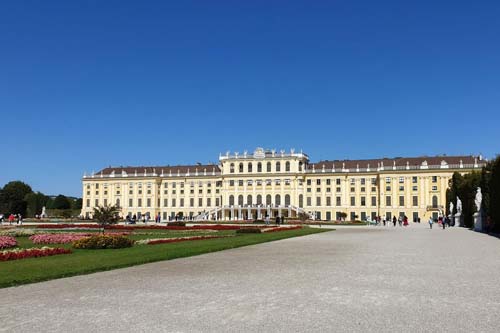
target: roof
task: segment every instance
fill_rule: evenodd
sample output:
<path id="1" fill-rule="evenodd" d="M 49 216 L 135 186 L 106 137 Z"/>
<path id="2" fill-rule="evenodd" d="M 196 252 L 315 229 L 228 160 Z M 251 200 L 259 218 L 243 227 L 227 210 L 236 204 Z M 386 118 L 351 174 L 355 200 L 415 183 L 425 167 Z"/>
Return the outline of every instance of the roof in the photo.
<path id="1" fill-rule="evenodd" d="M 136 173 L 143 174 L 145 173 L 150 174 L 154 173 L 159 174 L 170 174 L 168 173 L 176 174 L 178 173 L 185 174 L 189 172 L 194 173 L 197 171 L 202 172 L 206 169 L 207 172 L 212 172 L 215 168 L 215 172 L 219 172 L 219 166 L 214 164 L 209 165 L 189 165 L 167 166 L 135 166 L 115 167 L 111 167 L 105 168 L 95 174 L 109 175 L 113 173 L 117 174 L 121 174 L 124 172 L 128 174 L 132 174 Z"/>

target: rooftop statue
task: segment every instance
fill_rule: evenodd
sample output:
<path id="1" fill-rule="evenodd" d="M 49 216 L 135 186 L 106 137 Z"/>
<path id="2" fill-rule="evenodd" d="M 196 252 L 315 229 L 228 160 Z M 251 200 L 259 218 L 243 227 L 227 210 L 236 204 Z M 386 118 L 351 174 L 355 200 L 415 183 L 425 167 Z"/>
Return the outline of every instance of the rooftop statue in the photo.
<path id="1" fill-rule="evenodd" d="M 458 196 L 457 197 L 457 214 L 461 214 L 462 212 L 462 202 Z"/>

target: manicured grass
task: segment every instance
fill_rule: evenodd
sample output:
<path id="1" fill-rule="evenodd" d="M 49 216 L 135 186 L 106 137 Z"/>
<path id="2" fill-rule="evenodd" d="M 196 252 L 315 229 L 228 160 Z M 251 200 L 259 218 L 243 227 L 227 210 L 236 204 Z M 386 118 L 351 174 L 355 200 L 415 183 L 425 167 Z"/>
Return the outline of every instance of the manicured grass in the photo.
<path id="1" fill-rule="evenodd" d="M 154 245 L 143 245 L 122 249 L 92 250 L 76 250 L 71 254 L 0 262 L 0 288 L 54 279 L 64 277 L 79 275 L 125 267 L 158 261 L 191 256 L 234 248 L 293 237 L 302 236 L 332 230 L 330 229 L 306 228 L 287 231 L 258 234 L 244 234 L 225 238 Z M 29 247 L 33 246 L 27 237 L 17 237 L 20 247 Z M 71 245 L 61 245 L 56 247 L 71 248 Z"/>

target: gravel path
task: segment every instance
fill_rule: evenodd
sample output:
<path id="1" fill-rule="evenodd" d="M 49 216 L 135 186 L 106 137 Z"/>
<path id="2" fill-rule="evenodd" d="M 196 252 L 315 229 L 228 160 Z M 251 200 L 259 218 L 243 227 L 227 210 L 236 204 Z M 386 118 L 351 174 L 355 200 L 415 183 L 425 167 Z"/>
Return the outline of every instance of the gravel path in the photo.
<path id="1" fill-rule="evenodd" d="M 248 331 L 283 332 L 337 331 L 420 332 L 497 332 L 500 325 L 500 239 L 462 229 L 427 229 L 425 224 L 406 227 L 342 227 L 336 231 L 268 243 L 193 257 L 11 288 L 0 289 L 0 331 L 16 332 L 161 331 L 192 332 Z"/>

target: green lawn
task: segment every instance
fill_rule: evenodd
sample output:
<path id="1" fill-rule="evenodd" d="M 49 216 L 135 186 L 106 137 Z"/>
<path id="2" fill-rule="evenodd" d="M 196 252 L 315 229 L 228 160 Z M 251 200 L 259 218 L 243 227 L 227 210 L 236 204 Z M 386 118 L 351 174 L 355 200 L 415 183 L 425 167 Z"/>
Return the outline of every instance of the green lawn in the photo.
<path id="1" fill-rule="evenodd" d="M 302 236 L 332 230 L 330 229 L 305 228 L 295 230 L 258 234 L 240 234 L 232 237 L 156 245 L 138 245 L 130 248 L 122 249 L 92 250 L 73 250 L 73 254 L 0 262 L 0 288 L 89 273 L 114 269 L 158 261 L 191 256 L 233 248 L 293 237 Z M 31 241 L 26 237 L 17 237 L 20 247 L 33 247 Z M 159 233 L 154 236 L 139 235 L 131 237 L 135 239 L 169 237 Z M 227 235 L 231 232 L 217 232 L 210 235 Z M 71 248 L 71 245 L 62 245 L 57 247 Z M 179 236 L 181 232 L 174 235 Z"/>

